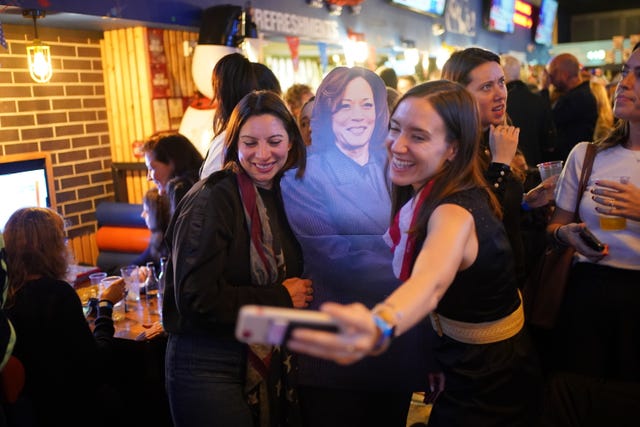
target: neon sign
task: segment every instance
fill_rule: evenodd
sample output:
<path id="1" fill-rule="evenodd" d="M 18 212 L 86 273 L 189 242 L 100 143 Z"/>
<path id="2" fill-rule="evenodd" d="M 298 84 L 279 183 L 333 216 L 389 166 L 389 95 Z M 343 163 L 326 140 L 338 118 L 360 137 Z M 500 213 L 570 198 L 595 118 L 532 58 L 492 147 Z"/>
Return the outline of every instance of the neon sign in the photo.
<path id="1" fill-rule="evenodd" d="M 513 17 L 513 21 L 515 25 L 526 28 L 532 28 L 532 6 L 529 4 L 519 0 L 516 0 L 515 7 L 515 11 Z"/>

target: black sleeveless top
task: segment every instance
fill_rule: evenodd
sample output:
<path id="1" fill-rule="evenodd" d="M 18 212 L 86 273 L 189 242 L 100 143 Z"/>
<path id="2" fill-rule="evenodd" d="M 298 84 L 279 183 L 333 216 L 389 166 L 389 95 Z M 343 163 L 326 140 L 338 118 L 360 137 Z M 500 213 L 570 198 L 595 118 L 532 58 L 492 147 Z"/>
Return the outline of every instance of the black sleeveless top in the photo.
<path id="1" fill-rule="evenodd" d="M 456 320 L 475 323 L 496 320 L 506 316 L 514 311 L 520 303 L 517 289 L 512 250 L 502 222 L 495 216 L 490 207 L 486 193 L 482 189 L 477 188 L 459 192 L 444 199 L 440 204 L 453 204 L 458 205 L 469 211 L 473 215 L 478 241 L 478 254 L 474 263 L 466 269 L 457 273 L 454 280 L 438 305 L 436 311 L 444 316 Z"/>

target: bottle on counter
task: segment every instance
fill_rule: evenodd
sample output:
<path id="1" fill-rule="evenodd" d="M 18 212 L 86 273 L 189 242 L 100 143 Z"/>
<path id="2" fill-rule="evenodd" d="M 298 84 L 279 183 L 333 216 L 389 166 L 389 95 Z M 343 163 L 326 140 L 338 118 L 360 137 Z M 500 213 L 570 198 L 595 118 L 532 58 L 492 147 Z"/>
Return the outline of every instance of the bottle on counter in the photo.
<path id="1" fill-rule="evenodd" d="M 167 263 L 167 257 L 161 257 L 160 260 L 160 271 L 158 275 L 158 286 L 160 294 L 162 295 L 164 294 L 166 269 Z"/>
<path id="2" fill-rule="evenodd" d="M 160 271 L 158 275 L 158 304 L 161 320 L 162 322 L 162 309 L 165 287 L 166 277 L 167 257 L 160 257 Z"/>
<path id="3" fill-rule="evenodd" d="M 146 265 L 148 272 L 147 277 L 145 281 L 145 287 L 147 303 L 150 314 L 160 314 L 160 308 L 158 298 L 159 289 L 158 278 L 156 275 L 155 266 L 153 262 L 148 262 Z"/>

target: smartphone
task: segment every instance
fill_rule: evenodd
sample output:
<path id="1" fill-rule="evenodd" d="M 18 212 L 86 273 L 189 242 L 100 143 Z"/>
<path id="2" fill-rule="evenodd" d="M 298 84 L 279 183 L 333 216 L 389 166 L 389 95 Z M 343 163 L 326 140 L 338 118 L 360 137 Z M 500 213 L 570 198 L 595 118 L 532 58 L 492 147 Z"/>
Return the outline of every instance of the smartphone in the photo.
<path id="1" fill-rule="evenodd" d="M 237 339 L 243 342 L 252 344 L 256 343 L 276 345 L 284 345 L 295 328 L 304 328 L 334 332 L 338 332 L 338 325 L 329 315 L 318 311 L 314 311 L 266 306 L 248 305 L 241 307 L 239 313 L 235 333 Z"/>
<path id="2" fill-rule="evenodd" d="M 585 227 L 580 232 L 580 237 L 582 238 L 583 242 L 587 244 L 590 248 L 596 251 L 601 252 L 605 250 L 605 245 L 597 239 L 593 233 Z"/>

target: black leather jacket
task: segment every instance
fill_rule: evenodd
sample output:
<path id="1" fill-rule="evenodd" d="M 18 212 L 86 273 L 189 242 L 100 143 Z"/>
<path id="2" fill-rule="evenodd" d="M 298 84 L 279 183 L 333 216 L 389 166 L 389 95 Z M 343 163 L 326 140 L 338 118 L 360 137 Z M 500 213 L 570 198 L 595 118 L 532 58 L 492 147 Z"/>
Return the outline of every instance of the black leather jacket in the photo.
<path id="1" fill-rule="evenodd" d="M 250 239 L 234 172 L 220 171 L 195 184 L 179 204 L 168 228 L 167 235 L 171 249 L 167 270 L 163 310 L 164 327 L 170 333 L 214 333 L 222 337 L 232 337 L 239 308 L 246 304 L 255 304 L 291 307 L 292 303 L 286 288 L 280 283 L 264 286 L 253 285 L 251 281 L 249 250 Z M 299 277 L 302 272 L 302 256 L 297 243 L 298 255 L 292 258 L 300 261 L 287 266 L 287 277 Z M 280 206 L 279 212 L 283 212 L 278 183 L 275 185 Z M 279 213 L 269 212 L 270 217 Z"/>

